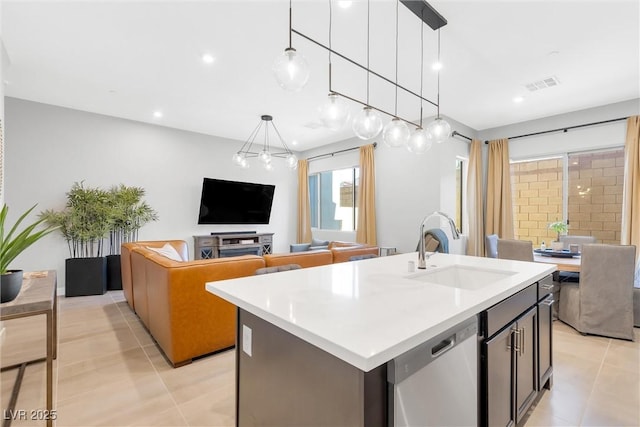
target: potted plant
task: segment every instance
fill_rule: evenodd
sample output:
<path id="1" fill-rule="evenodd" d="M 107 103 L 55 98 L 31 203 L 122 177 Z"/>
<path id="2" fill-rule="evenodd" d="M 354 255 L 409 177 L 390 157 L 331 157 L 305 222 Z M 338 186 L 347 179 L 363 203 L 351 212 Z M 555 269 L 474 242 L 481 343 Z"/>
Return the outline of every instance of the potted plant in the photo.
<path id="1" fill-rule="evenodd" d="M 552 242 L 551 243 L 551 248 L 555 251 L 559 251 L 563 249 L 563 244 L 560 240 L 560 235 L 566 233 L 568 230 L 568 225 L 563 221 L 557 221 L 549 224 L 548 228 L 556 232 L 557 236 L 557 240 Z"/>
<path id="2" fill-rule="evenodd" d="M 67 195 L 67 201 L 65 209 L 59 212 L 51 210 L 44 211 L 41 216 L 47 223 L 53 226 L 58 226 L 68 246 L 70 258 L 65 261 L 65 296 L 96 295 L 106 293 L 106 260 L 103 254 L 104 239 L 109 231 L 109 197 L 107 192 L 98 188 L 85 188 L 82 183 L 74 183 Z"/>
<path id="3" fill-rule="evenodd" d="M 138 240 L 138 230 L 149 222 L 158 220 L 157 214 L 143 199 L 146 191 L 140 187 L 129 187 L 122 184 L 109 189 L 109 222 L 110 226 L 109 235 L 109 255 L 107 255 L 107 289 L 112 290 L 122 289 L 122 285 L 120 261 L 120 252 L 122 243 Z"/>
<path id="4" fill-rule="evenodd" d="M 0 212 L 0 294 L 1 304 L 10 301 L 16 298 L 21 288 L 23 277 L 23 270 L 9 270 L 8 266 L 17 256 L 41 238 L 55 230 L 57 227 L 50 226 L 35 232 L 35 229 L 43 223 L 45 219 L 40 219 L 24 228 L 21 232 L 17 233 L 17 229 L 25 218 L 32 212 L 36 205 L 33 206 L 20 216 L 12 227 L 7 231 L 5 227 L 9 207 L 5 204 Z"/>

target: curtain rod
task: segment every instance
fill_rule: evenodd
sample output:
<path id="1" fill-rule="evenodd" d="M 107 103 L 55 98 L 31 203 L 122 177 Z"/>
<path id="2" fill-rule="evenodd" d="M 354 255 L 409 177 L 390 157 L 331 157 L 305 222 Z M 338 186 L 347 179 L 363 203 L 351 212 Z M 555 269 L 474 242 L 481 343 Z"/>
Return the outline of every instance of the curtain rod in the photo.
<path id="1" fill-rule="evenodd" d="M 356 147 L 354 147 L 336 151 L 334 152 L 323 154 L 318 155 L 307 158 L 308 161 L 314 160 L 320 158 L 333 156 L 336 154 L 357 150 L 359 150 L 360 146 Z M 372 144 L 374 148 L 375 149 L 379 143 L 375 142 Z"/>
<path id="2" fill-rule="evenodd" d="M 460 133 L 459 132 L 454 130 L 451 135 L 452 137 L 459 136 L 463 138 L 469 140 L 467 141 L 472 141 L 472 138 L 471 138 Z"/>
<path id="3" fill-rule="evenodd" d="M 550 133 L 562 131 L 566 133 L 568 130 L 573 129 L 596 125 L 609 123 L 628 119 L 628 116 L 619 118 L 601 121 L 571 126 L 554 129 L 526 134 L 510 137 L 506 139 L 512 140 L 514 139 L 527 137 Z M 490 142 L 486 139 L 485 144 L 487 144 Z"/>

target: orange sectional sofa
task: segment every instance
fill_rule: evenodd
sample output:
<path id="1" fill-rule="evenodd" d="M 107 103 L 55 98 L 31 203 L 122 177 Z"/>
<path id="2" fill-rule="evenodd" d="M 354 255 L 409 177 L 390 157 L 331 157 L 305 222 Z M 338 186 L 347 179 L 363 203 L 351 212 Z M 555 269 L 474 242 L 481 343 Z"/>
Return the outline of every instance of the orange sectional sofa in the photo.
<path id="1" fill-rule="evenodd" d="M 278 254 L 260 256 L 248 255 L 234 257 L 191 261 L 175 261 L 148 248 L 160 248 L 169 243 L 184 260 L 188 259 L 188 248 L 185 241 L 172 240 L 168 241 L 143 241 L 123 244 L 121 250 L 121 261 L 123 290 L 126 300 L 161 348 L 169 362 L 175 367 L 190 363 L 193 358 L 235 346 L 236 312 L 234 305 L 206 291 L 204 283 L 254 275 L 259 268 L 289 264 L 297 264 L 305 268 L 347 261 L 351 255 L 378 254 L 378 247 L 357 245 L 335 247 L 328 250 Z"/>

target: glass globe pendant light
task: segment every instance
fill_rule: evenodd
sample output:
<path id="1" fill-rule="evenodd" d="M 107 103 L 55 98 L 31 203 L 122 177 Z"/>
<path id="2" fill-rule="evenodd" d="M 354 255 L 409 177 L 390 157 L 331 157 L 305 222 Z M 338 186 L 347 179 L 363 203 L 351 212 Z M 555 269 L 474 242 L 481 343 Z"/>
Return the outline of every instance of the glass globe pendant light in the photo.
<path id="1" fill-rule="evenodd" d="M 408 143 L 410 135 L 410 131 L 408 127 L 404 121 L 396 117 L 395 117 L 384 127 L 383 134 L 383 140 L 386 145 L 390 147 L 399 147 L 404 145 Z"/>
<path id="2" fill-rule="evenodd" d="M 338 95 L 334 93 L 329 93 L 328 97 L 326 102 L 320 106 L 319 111 L 320 115 L 320 119 L 324 126 L 332 130 L 339 130 L 344 127 L 349 119 L 350 115 L 349 107 L 345 101 Z"/>
<path id="3" fill-rule="evenodd" d="M 421 127 L 417 127 L 412 133 L 407 143 L 407 149 L 411 152 L 417 154 L 421 154 L 429 150 L 432 145 L 432 141 L 428 137 L 427 132 Z"/>
<path id="4" fill-rule="evenodd" d="M 427 125 L 426 130 L 427 134 L 429 135 L 430 139 L 437 143 L 441 143 L 445 141 L 450 137 L 451 133 L 451 127 L 449 123 L 445 120 L 438 116 L 436 119 Z"/>
<path id="5" fill-rule="evenodd" d="M 379 113 L 369 106 L 365 106 L 361 111 L 353 120 L 352 128 L 357 137 L 364 140 L 369 140 L 376 137 L 381 131 L 383 127 L 382 120 Z"/>
<path id="6" fill-rule="evenodd" d="M 276 59 L 273 65 L 273 71 L 279 85 L 284 89 L 290 91 L 299 91 L 305 86 L 309 78 L 310 73 L 309 66 L 305 58 L 292 47 L 292 9 L 291 0 L 289 2 L 289 46 L 285 49 L 283 54 Z"/>
<path id="7" fill-rule="evenodd" d="M 275 169 L 273 163 L 273 158 L 280 158 L 285 159 L 288 167 L 292 170 L 297 169 L 298 163 L 297 157 L 289 148 L 273 122 L 273 117 L 270 115 L 262 115 L 261 120 L 251 133 L 249 137 L 238 152 L 232 156 L 232 161 L 238 166 L 242 168 L 249 168 L 248 158 L 252 158 L 257 157 L 267 171 L 271 171 Z M 269 129 L 270 125 L 277 136 L 282 146 L 284 151 L 272 151 L 270 144 Z M 259 151 L 252 150 L 257 136 L 263 131 L 263 138 L 262 149 Z"/>
<path id="8" fill-rule="evenodd" d="M 284 53 L 277 58 L 273 65 L 273 71 L 278 83 L 283 89 L 294 92 L 300 91 L 306 84 L 309 78 L 310 73 L 308 64 L 304 57 L 291 47 L 285 49 Z"/>
<path id="9" fill-rule="evenodd" d="M 395 30 L 396 34 L 395 45 L 395 78 L 396 82 L 395 89 L 395 98 L 394 113 L 397 115 L 384 127 L 383 136 L 383 142 L 390 147 L 399 147 L 408 143 L 410 135 L 409 129 L 405 122 L 397 117 L 398 95 L 398 6 L 399 2 L 397 0 L 396 5 L 396 25 Z"/>
<path id="10" fill-rule="evenodd" d="M 440 29 L 438 29 L 438 56 L 437 63 L 440 65 L 437 69 L 437 112 L 436 119 L 430 123 L 425 129 L 431 140 L 437 143 L 441 143 L 447 140 L 451 135 L 451 127 L 448 122 L 440 117 L 440 71 L 441 67 L 440 54 Z"/>

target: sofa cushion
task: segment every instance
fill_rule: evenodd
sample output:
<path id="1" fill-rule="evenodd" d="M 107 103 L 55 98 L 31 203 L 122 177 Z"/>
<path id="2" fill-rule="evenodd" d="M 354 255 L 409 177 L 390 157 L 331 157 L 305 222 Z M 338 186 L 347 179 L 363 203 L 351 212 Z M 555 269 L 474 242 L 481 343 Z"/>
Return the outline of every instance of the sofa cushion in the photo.
<path id="1" fill-rule="evenodd" d="M 310 251 L 294 253 L 268 254 L 264 255 L 263 257 L 267 267 L 278 266 L 288 264 L 297 264 L 304 268 L 312 267 L 331 264 L 333 262 L 332 253 L 328 250 L 319 250 L 315 251 Z"/>
<path id="2" fill-rule="evenodd" d="M 152 247 L 147 246 L 147 250 L 148 249 L 164 256 L 172 260 L 181 262 L 184 261 L 180 255 L 172 245 L 167 243 L 160 248 Z"/>

